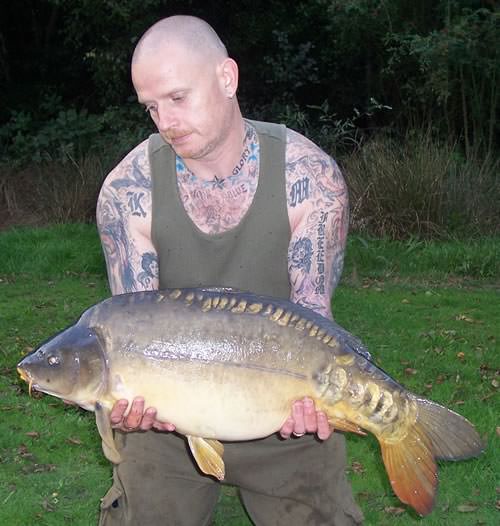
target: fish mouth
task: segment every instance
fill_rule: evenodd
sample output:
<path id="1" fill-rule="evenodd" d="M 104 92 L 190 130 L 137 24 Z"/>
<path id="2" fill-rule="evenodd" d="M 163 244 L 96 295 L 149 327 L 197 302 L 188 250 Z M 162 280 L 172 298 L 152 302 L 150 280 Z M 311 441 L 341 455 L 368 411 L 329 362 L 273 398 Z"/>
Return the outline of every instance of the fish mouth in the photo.
<path id="1" fill-rule="evenodd" d="M 25 370 L 19 367 L 17 367 L 17 371 L 21 378 L 23 380 L 28 383 L 29 387 L 29 394 L 30 398 L 32 396 L 33 386 L 33 380 Z"/>

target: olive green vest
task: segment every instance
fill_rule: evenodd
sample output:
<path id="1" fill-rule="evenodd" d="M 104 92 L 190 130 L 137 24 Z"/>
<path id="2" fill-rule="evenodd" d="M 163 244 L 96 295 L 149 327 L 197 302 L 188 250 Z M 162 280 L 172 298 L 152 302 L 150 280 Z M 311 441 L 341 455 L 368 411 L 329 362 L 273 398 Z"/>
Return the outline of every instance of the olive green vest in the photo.
<path id="1" fill-rule="evenodd" d="M 199 230 L 189 217 L 180 199 L 176 173 L 175 152 L 157 133 L 150 137 L 148 147 L 152 178 L 152 239 L 159 258 L 160 288 L 211 286 L 230 287 L 285 298 L 290 298 L 287 256 L 290 234 L 290 229 L 286 201 L 285 168 L 286 128 L 282 125 L 250 121 L 258 133 L 260 152 L 260 167 L 258 185 L 250 208 L 236 227 L 221 234 L 206 234 Z"/>

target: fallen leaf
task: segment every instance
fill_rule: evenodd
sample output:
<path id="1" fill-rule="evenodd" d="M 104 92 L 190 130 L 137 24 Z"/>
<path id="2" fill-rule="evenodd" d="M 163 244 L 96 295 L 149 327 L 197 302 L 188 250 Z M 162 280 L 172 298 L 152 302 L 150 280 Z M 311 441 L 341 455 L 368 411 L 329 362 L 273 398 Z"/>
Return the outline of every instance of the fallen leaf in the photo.
<path id="1" fill-rule="evenodd" d="M 463 352 L 459 352 L 458 354 L 457 352 L 457 357 L 459 360 L 463 360 L 465 357 L 465 353 Z"/>
<path id="2" fill-rule="evenodd" d="M 351 465 L 352 471 L 357 474 L 362 474 L 366 472 L 366 470 L 363 465 L 359 462 L 355 461 L 353 461 Z"/>
<path id="3" fill-rule="evenodd" d="M 42 501 L 42 506 L 45 511 L 49 512 L 53 512 L 55 509 L 55 507 L 46 499 L 44 499 L 43 503 Z"/>
<path id="4" fill-rule="evenodd" d="M 465 401 L 463 400 L 459 400 L 455 402 L 455 405 L 464 405 L 465 403 Z"/>
<path id="5" fill-rule="evenodd" d="M 499 383 L 496 379 L 493 379 L 491 383 L 491 384 L 494 388 L 498 388 L 500 384 Z"/>
<path id="6" fill-rule="evenodd" d="M 401 302 L 401 303 L 406 304 L 410 304 L 410 301 L 407 299 L 403 299 Z"/>
<path id="7" fill-rule="evenodd" d="M 498 435 L 500 438 L 500 427 L 497 427 L 496 430 L 497 437 Z M 497 488 L 497 492 L 499 492 L 500 494 L 500 488 Z"/>
<path id="8" fill-rule="evenodd" d="M 457 507 L 457 510 L 461 513 L 468 513 L 473 512 L 477 510 L 478 506 L 473 504 L 462 504 Z"/>
<path id="9" fill-rule="evenodd" d="M 52 472 L 56 469 L 56 465 L 52 464 L 35 464 L 28 466 L 24 466 L 21 471 L 25 474 L 38 473 Z"/>
<path id="10" fill-rule="evenodd" d="M 497 500 L 496 503 L 496 509 L 500 511 L 500 500 Z"/>
<path id="11" fill-rule="evenodd" d="M 454 318 L 458 321 L 464 321 L 468 323 L 476 323 L 476 320 L 473 319 L 465 315 L 461 314 L 455 317 L 457 318 Z"/>
<path id="12" fill-rule="evenodd" d="M 35 431 L 30 431 L 32 432 L 26 432 L 25 435 L 31 438 L 36 439 L 40 437 L 40 433 Z"/>
<path id="13" fill-rule="evenodd" d="M 24 444 L 20 444 L 20 446 L 18 448 L 18 455 L 24 458 L 33 457 L 33 454 L 29 452 L 29 451 L 26 445 Z"/>
<path id="14" fill-rule="evenodd" d="M 75 437 L 71 437 L 67 439 L 66 438 L 66 443 L 67 442 L 74 445 L 82 445 L 82 441 L 79 438 Z"/>
<path id="15" fill-rule="evenodd" d="M 389 514 L 397 516 L 402 514 L 405 513 L 406 510 L 404 508 L 398 507 L 391 507 L 389 506 L 384 508 L 384 512 Z"/>
<path id="16" fill-rule="evenodd" d="M 418 371 L 416 369 L 412 368 L 406 368 L 405 371 L 404 371 L 407 376 L 409 376 L 417 374 Z"/>

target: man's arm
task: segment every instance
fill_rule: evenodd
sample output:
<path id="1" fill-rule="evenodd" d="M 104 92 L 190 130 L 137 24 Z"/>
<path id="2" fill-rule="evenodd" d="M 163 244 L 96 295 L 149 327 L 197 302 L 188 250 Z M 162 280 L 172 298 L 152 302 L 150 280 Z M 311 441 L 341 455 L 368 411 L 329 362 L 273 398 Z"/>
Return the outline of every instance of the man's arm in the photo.
<path id="1" fill-rule="evenodd" d="M 157 289 L 159 284 L 157 255 L 151 239 L 151 181 L 149 165 L 147 158 L 147 140 L 138 146 L 109 174 L 104 183 L 98 198 L 96 219 L 107 267 L 109 285 L 113 294 Z"/>
<path id="2" fill-rule="evenodd" d="M 340 278 L 342 270 L 348 225 L 348 198 L 346 185 L 338 166 L 329 156 L 304 137 L 289 130 L 287 138 L 286 171 L 287 204 L 290 221 L 291 233 L 288 256 L 288 268 L 291 287 L 291 300 L 315 311 L 332 319 L 331 298 Z M 280 430 L 281 437 L 287 438 L 294 434 L 299 437 L 305 433 L 316 433 L 320 439 L 327 439 L 332 432 L 325 414 L 316 410 L 312 399 L 305 398 L 294 402 L 291 415 Z"/>
<path id="3" fill-rule="evenodd" d="M 332 318 L 331 307 L 331 298 L 338 283 L 342 272 L 348 226 L 349 211 L 347 187 L 340 171 L 334 160 L 306 139 L 292 132 L 287 151 L 287 200 L 292 229 L 288 255 L 289 275 L 292 289 L 291 300 L 315 311 L 326 317 Z"/>
<path id="4" fill-rule="evenodd" d="M 159 284 L 157 255 L 151 239 L 151 178 L 147 152 L 147 140 L 133 150 L 106 178 L 100 193 L 97 205 L 97 224 L 106 261 L 109 284 L 113 295 L 129 292 L 158 289 Z M 128 401 L 124 399 L 117 401 L 112 410 L 110 418 L 114 428 L 124 431 L 148 430 L 153 427 L 163 431 L 172 431 L 176 428 L 172 424 L 156 421 L 156 408 L 145 408 L 143 397 L 137 397 L 133 401 L 127 415 Z"/>

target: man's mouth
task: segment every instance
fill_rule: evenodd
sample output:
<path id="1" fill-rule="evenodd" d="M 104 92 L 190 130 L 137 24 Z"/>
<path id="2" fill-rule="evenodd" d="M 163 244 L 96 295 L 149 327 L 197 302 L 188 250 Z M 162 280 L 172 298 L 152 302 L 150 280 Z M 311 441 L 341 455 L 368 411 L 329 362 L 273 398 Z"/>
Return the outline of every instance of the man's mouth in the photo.
<path id="1" fill-rule="evenodd" d="M 170 144 L 174 145 L 178 145 L 183 143 L 187 141 L 191 135 L 191 132 L 187 132 L 189 133 L 177 134 L 173 136 L 167 136 L 167 140 Z"/>

